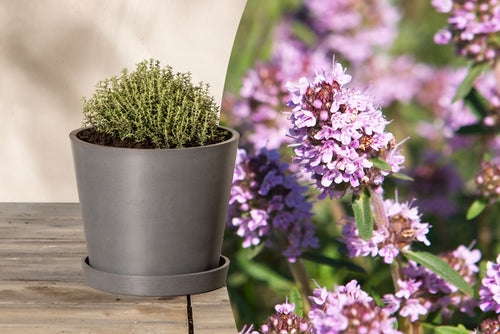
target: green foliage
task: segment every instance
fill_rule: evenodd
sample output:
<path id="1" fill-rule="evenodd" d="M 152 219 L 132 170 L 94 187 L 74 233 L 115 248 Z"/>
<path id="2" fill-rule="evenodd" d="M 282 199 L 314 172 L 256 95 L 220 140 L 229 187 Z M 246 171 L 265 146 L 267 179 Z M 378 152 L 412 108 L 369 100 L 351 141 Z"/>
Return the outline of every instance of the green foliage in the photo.
<path id="1" fill-rule="evenodd" d="M 452 284 L 466 294 L 472 296 L 473 294 L 473 290 L 471 287 L 458 272 L 457 272 L 447 263 L 443 260 L 437 256 L 427 252 L 421 252 L 407 251 L 404 255 L 410 260 L 412 260 L 420 264 L 428 269 L 432 271 L 443 279 Z"/>
<path id="2" fill-rule="evenodd" d="M 373 219 L 371 211 L 370 202 L 370 197 L 365 190 L 360 195 L 358 199 L 353 202 L 352 206 L 354 214 L 356 225 L 359 231 L 360 236 L 365 240 L 369 240 L 372 236 L 373 230 Z"/>
<path id="3" fill-rule="evenodd" d="M 466 219 L 469 220 L 473 219 L 480 215 L 484 210 L 488 204 L 487 200 L 483 198 L 479 198 L 472 203 L 468 210 L 466 215 Z"/>
<path id="4" fill-rule="evenodd" d="M 176 148 L 205 145 L 223 140 L 223 134 L 218 127 L 218 114 L 219 110 L 213 98 L 208 91 L 208 86 L 201 83 L 196 86 L 191 83 L 191 73 L 173 73 L 172 67 L 161 68 L 158 60 L 152 60 L 140 62 L 133 73 L 124 68 L 120 77 L 114 76 L 98 83 L 95 93 L 91 99 L 83 99 L 84 125 L 91 125 L 99 132 L 106 134 L 124 141 L 132 141 L 138 143 L 144 143 L 156 148 Z"/>
<path id="5" fill-rule="evenodd" d="M 489 67 L 489 63 L 476 63 L 470 67 L 468 73 L 466 77 L 460 85 L 453 100 L 455 102 L 464 98 L 468 95 L 471 90 L 476 79 Z"/>

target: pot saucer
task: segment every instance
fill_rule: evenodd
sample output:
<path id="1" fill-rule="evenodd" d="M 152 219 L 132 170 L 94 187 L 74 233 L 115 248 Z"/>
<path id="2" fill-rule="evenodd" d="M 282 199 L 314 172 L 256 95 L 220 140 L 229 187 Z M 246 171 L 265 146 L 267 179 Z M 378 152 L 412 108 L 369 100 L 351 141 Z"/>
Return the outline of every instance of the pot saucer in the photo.
<path id="1" fill-rule="evenodd" d="M 82 259 L 82 264 L 85 280 L 88 285 L 93 288 L 104 291 L 118 294 L 142 296 L 172 296 L 194 294 L 206 292 L 217 289 L 225 285 L 229 265 L 230 261 L 226 256 L 221 256 L 218 267 L 207 271 L 185 274 L 157 276 L 146 276 L 126 275 L 106 272 L 93 268 L 89 262 L 88 255 Z"/>

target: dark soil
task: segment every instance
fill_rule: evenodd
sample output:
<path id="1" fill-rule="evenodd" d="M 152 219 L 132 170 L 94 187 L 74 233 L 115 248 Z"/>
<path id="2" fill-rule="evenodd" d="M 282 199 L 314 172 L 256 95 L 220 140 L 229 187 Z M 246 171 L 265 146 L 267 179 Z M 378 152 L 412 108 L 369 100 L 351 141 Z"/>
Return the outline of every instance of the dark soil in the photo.
<path id="1" fill-rule="evenodd" d="M 158 149 L 153 143 L 149 141 L 137 142 L 131 139 L 121 140 L 120 138 L 101 132 L 96 131 L 93 127 L 79 132 L 76 136 L 81 140 L 94 144 L 106 146 L 126 148 L 151 149 Z M 224 130 L 220 129 L 220 133 L 219 138 L 222 138 L 222 140 L 207 143 L 207 145 L 217 143 L 230 138 L 230 133 Z M 186 147 L 194 147 L 200 145 L 186 145 Z"/>

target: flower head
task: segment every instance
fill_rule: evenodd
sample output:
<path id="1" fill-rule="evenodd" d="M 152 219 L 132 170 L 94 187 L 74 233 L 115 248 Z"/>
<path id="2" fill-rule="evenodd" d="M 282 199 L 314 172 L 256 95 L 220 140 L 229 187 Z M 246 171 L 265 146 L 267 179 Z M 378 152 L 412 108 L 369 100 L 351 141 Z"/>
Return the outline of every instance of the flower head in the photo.
<path id="1" fill-rule="evenodd" d="M 366 292 L 360 289 L 357 281 L 353 280 L 344 286 L 339 286 L 335 287 L 334 291 L 329 291 L 324 288 L 319 287 L 314 292 L 315 297 L 311 297 L 312 307 L 309 313 L 309 317 L 314 328 L 314 333 L 318 334 L 357 333 L 375 333 L 394 334 L 401 333 L 393 328 L 396 319 L 389 317 L 387 313 L 381 308 L 375 305 L 374 301 Z"/>
<path id="2" fill-rule="evenodd" d="M 243 238 L 243 248 L 259 245 L 264 238 L 268 247 L 274 246 L 282 250 L 283 255 L 293 262 L 301 253 L 302 248 L 318 247 L 318 239 L 314 236 L 315 228 L 310 221 L 312 205 L 303 194 L 308 188 L 300 186 L 295 176 L 287 173 L 287 165 L 280 162 L 279 154 L 274 150 L 261 149 L 256 155 L 250 156 L 243 150 L 238 151 L 229 204 L 230 204 L 228 217 L 229 225 L 237 229 L 237 235 Z M 277 233 L 280 237 L 276 238 Z"/>
<path id="3" fill-rule="evenodd" d="M 359 232 L 353 219 L 346 219 L 342 231 L 344 238 L 340 239 L 345 243 L 351 257 L 360 256 L 381 256 L 386 263 L 392 263 L 394 258 L 399 254 L 401 250 L 408 248 L 414 242 L 421 242 L 428 246 L 430 243 L 426 237 L 430 227 L 428 223 L 421 223 L 417 207 L 412 207 L 412 203 L 401 203 L 387 198 L 384 203 L 386 213 L 388 217 L 389 226 L 375 226 L 371 240 L 365 240 L 360 237 Z"/>
<path id="4" fill-rule="evenodd" d="M 500 197 L 500 164 L 489 161 L 483 161 L 481 164 L 481 168 L 475 178 L 476 185 L 480 196 L 486 199 L 491 203 L 498 201 Z"/>
<path id="5" fill-rule="evenodd" d="M 370 97 L 359 91 L 349 89 L 342 87 L 352 79 L 334 59 L 332 71 L 317 74 L 311 83 L 304 77 L 296 84 L 287 84 L 293 98 L 289 103 L 293 108 L 291 115 L 292 127 L 290 133 L 295 141 L 293 145 L 296 159 L 303 171 L 311 175 L 317 186 L 323 192 L 322 197 L 327 196 L 341 198 L 347 190 L 359 191 L 362 187 L 369 185 L 376 188 L 380 186 L 385 176 L 392 172 L 398 172 L 404 160 L 394 139 L 392 133 L 385 132 L 386 121 L 380 109 L 375 108 Z M 391 167 L 390 171 L 381 170 L 373 166 L 372 158 L 385 160 Z"/>
<path id="6" fill-rule="evenodd" d="M 288 304 L 288 297 L 285 303 L 279 304 L 275 306 L 276 314 L 269 317 L 267 321 L 261 326 L 261 333 L 270 333 L 274 334 L 289 333 L 298 334 L 302 333 L 307 334 L 311 334 L 313 333 L 311 324 L 307 318 L 300 317 L 294 312 L 295 308 L 295 303 Z"/>

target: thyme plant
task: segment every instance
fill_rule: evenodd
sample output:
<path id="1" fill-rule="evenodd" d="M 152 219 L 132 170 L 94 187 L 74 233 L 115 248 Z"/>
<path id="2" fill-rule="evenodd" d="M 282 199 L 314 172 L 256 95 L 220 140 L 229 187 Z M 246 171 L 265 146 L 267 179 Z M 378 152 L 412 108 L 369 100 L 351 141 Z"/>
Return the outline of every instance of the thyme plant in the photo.
<path id="1" fill-rule="evenodd" d="M 218 107 L 209 93 L 207 84 L 200 83 L 196 85 L 191 84 L 191 73 L 174 73 L 172 67 L 161 68 L 159 61 L 152 59 L 138 63 L 135 71 L 129 72 L 126 68 L 122 70 L 121 77 L 114 76 L 98 83 L 94 95 L 89 99 L 83 99 L 84 126 L 93 126 L 97 134 L 113 138 L 112 142 L 122 142 L 120 146 L 158 148 L 179 148 L 205 145 L 221 141 L 225 138 L 225 133 L 218 126 Z"/>

